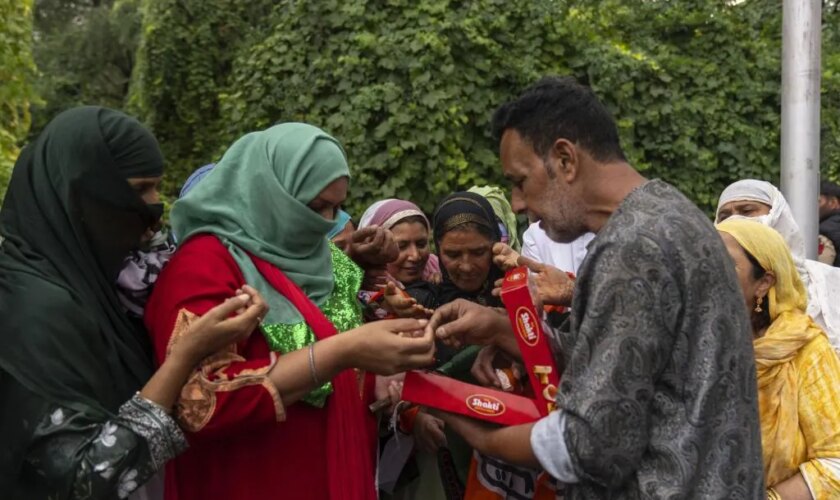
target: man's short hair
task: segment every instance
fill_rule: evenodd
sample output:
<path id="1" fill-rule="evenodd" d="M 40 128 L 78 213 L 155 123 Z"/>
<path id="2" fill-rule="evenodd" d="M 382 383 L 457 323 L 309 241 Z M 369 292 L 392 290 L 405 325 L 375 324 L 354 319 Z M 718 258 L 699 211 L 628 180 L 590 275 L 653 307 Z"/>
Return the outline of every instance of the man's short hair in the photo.
<path id="1" fill-rule="evenodd" d="M 840 185 L 829 180 L 823 179 L 820 185 L 820 194 L 826 196 L 831 197 L 835 197 L 840 199 Z"/>
<path id="2" fill-rule="evenodd" d="M 563 138 L 579 145 L 598 161 L 626 160 L 620 144 L 616 123 L 606 108 L 589 87 L 579 84 L 573 77 L 545 77 L 527 89 L 516 99 L 503 105 L 494 113 L 492 124 L 494 138 L 499 142 L 505 130 L 512 129 L 519 133 L 534 149 L 539 156 L 546 157 L 558 138 Z"/>

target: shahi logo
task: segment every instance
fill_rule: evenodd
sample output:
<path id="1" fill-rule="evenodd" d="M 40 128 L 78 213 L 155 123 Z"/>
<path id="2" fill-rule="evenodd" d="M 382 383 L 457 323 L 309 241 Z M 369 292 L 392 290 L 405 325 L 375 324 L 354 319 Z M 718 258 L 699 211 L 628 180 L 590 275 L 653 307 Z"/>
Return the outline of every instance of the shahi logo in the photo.
<path id="1" fill-rule="evenodd" d="M 488 395 L 479 394 L 475 394 L 467 397 L 465 401 L 469 409 L 478 414 L 488 416 L 499 416 L 505 412 L 506 408 L 503 402 L 496 398 Z"/>
<path id="2" fill-rule="evenodd" d="M 507 278 L 508 283 L 509 282 L 514 282 L 519 281 L 525 278 L 526 276 L 524 273 L 520 272 L 515 272 L 510 274 Z"/>
<path id="3" fill-rule="evenodd" d="M 526 307 L 519 307 L 516 312 L 517 326 L 519 334 L 527 345 L 532 347 L 536 345 L 539 340 L 539 332 L 536 320 L 530 310 Z"/>

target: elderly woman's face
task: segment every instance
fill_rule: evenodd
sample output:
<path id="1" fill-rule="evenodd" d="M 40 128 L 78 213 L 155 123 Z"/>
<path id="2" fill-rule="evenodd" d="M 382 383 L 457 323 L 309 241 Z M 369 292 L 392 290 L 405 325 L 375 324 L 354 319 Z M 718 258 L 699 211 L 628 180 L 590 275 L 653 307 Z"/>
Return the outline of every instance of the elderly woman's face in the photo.
<path id="1" fill-rule="evenodd" d="M 745 201 L 732 201 L 722 206 L 718 213 L 718 222 L 721 222 L 734 215 L 738 215 L 751 218 L 769 214 L 771 210 L 770 205 L 755 201 L 747 200 Z"/>
<path id="2" fill-rule="evenodd" d="M 467 292 L 475 292 L 480 290 L 484 285 L 488 277 L 492 264 L 492 247 L 493 243 L 490 238 L 473 229 L 457 229 L 447 232 L 440 241 L 440 251 L 441 263 L 446 270 L 452 282 L 460 289 Z"/>

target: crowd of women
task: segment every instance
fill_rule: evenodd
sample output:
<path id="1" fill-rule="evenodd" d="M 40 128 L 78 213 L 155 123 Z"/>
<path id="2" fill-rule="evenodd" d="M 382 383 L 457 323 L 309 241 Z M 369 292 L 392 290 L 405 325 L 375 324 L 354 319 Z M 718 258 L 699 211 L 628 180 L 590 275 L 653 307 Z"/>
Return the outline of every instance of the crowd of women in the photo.
<path id="1" fill-rule="evenodd" d="M 438 342 L 426 324 L 432 311 L 457 299 L 500 308 L 496 283 L 511 266 L 531 266 L 536 294 L 552 321 L 563 321 L 562 311 L 550 308 L 560 275 L 578 271 L 592 233 L 570 244 L 553 243 L 536 223 L 522 233 L 504 191 L 491 185 L 453 193 L 440 200 L 431 218 L 410 200 L 386 199 L 373 204 L 356 220 L 341 209 L 353 180 L 340 142 L 312 124 L 284 123 L 240 137 L 215 164 L 201 168 L 187 181 L 164 226 L 158 190 L 165 164 L 155 138 L 138 121 L 116 110 L 83 106 L 58 115 L 19 157 L 0 214 L 0 330 L 5 345 L 0 352 L 0 435 L 0 491 L 12 498 L 346 498 L 550 498 L 563 495 L 563 485 L 537 470 L 515 466 L 473 450 L 431 410 L 400 403 L 402 373 L 428 367 L 460 379 L 516 391 L 528 384 L 517 361 L 491 347 L 452 347 Z M 715 223 L 734 263 L 753 327 L 765 480 L 769 494 L 789 498 L 839 498 L 840 485 L 840 270 L 805 258 L 803 239 L 782 194 L 768 182 L 744 179 L 722 193 Z"/>

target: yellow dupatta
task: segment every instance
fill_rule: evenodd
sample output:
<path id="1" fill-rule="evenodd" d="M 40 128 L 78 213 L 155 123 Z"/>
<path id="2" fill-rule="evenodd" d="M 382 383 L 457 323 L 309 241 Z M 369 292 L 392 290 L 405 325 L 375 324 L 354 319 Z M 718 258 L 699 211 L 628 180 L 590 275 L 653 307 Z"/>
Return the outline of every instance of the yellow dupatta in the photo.
<path id="1" fill-rule="evenodd" d="M 766 484 L 773 485 L 795 474 L 800 463 L 811 458 L 806 456 L 809 447 L 800 428 L 799 411 L 800 381 L 802 377 L 794 360 L 802 348 L 824 333 L 804 312 L 807 307 L 807 295 L 784 239 L 773 229 L 754 221 L 739 219 L 730 219 L 718 224 L 718 230 L 729 234 L 768 271 L 772 271 L 776 278 L 776 283 L 769 291 L 767 302 L 771 323 L 764 336 L 754 341 L 756 362 L 764 464 Z"/>

